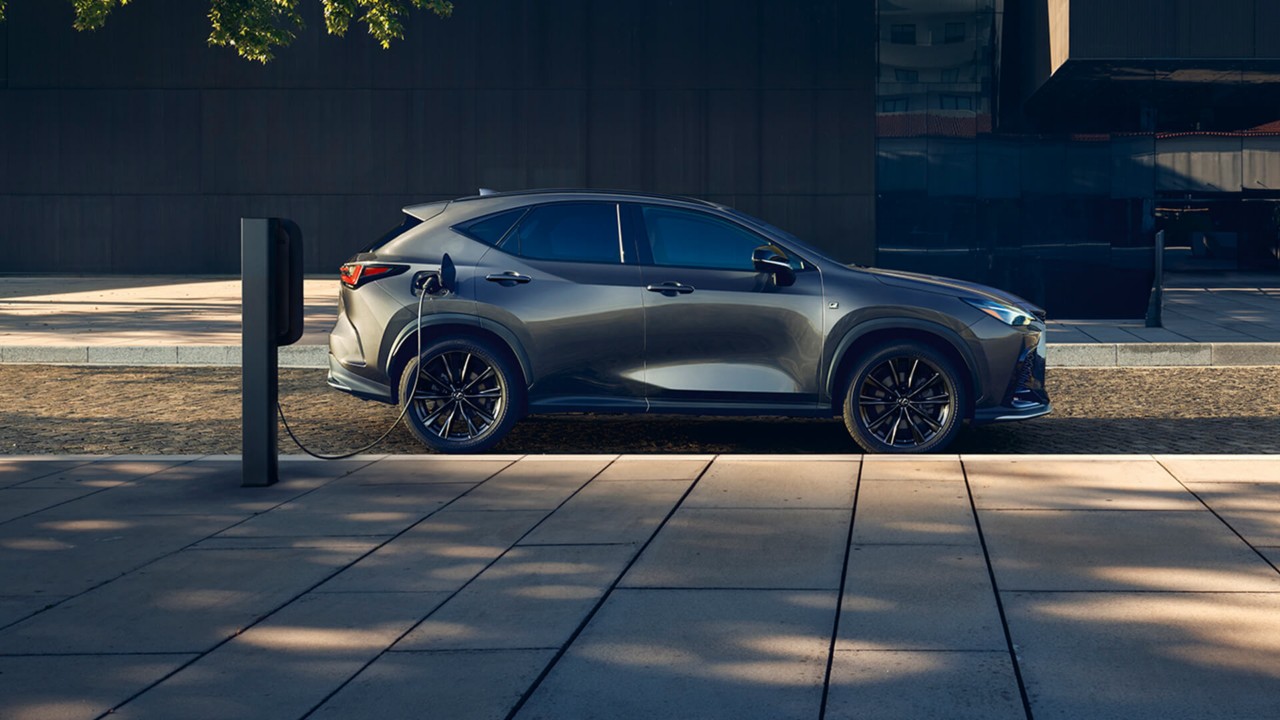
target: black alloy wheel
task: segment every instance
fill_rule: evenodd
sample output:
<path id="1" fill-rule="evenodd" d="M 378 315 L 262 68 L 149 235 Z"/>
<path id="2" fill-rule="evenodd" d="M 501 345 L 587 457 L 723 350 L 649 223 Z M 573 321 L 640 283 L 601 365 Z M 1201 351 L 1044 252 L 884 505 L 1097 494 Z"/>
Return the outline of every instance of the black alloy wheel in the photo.
<path id="1" fill-rule="evenodd" d="M 913 343 L 903 343 L 880 348 L 867 355 L 856 367 L 845 398 L 843 416 L 850 435 L 868 452 L 893 453 L 929 452 L 943 449 L 953 440 L 961 425 L 964 405 L 964 386 L 950 361 L 927 345 Z"/>
<path id="2" fill-rule="evenodd" d="M 411 402 L 405 419 L 415 436 L 428 447 L 441 452 L 478 452 L 492 448 L 509 430 L 517 418 L 513 408 L 517 387 L 517 377 L 504 357 L 481 342 L 469 339 L 449 339 L 436 342 L 424 349 L 420 357 L 409 362 L 401 378 L 400 389 L 401 402 Z M 415 374 L 418 378 L 416 390 L 412 385 Z"/>

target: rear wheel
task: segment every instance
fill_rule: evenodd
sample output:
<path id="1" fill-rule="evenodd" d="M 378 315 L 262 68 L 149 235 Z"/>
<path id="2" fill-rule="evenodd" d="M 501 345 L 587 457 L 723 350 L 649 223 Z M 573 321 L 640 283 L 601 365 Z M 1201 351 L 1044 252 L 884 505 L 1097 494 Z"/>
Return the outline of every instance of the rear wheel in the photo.
<path id="1" fill-rule="evenodd" d="M 423 444 L 437 451 L 447 453 L 481 452 L 490 449 L 507 434 L 517 419 L 516 408 L 523 389 L 517 374 L 505 356 L 483 342 L 467 338 L 438 340 L 426 347 L 418 358 L 410 359 L 400 380 L 401 404 L 410 403 L 404 418 L 410 429 Z"/>
<path id="2" fill-rule="evenodd" d="M 965 387 L 957 370 L 947 358 L 929 346 L 913 342 L 904 342 L 880 347 L 871 351 L 854 368 L 843 405 L 843 416 L 847 429 L 858 444 L 870 453 L 905 453 L 938 451 L 949 445 L 961 427 L 966 400 Z"/>

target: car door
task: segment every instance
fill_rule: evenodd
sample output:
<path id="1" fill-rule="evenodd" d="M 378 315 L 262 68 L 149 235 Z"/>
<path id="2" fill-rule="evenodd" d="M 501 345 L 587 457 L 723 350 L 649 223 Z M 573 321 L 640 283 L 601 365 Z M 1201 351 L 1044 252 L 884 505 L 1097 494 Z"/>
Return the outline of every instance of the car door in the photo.
<path id="1" fill-rule="evenodd" d="M 785 248 L 735 221 L 699 210 L 663 205 L 635 205 L 628 209 L 628 227 L 635 228 L 642 264 L 646 338 L 646 384 L 651 410 L 723 409 L 727 404 L 768 409 L 774 406 L 817 407 L 823 318 L 821 273 L 794 254 L 788 257 L 794 270 L 794 284 L 787 285 L 772 273 L 758 271 L 753 262 L 753 250 L 768 244 L 785 253 Z"/>
<path id="2" fill-rule="evenodd" d="M 529 400 L 532 411 L 609 409 L 642 410 L 645 406 L 643 387 L 643 300 L 636 254 L 625 249 L 619 229 L 619 206 L 612 202 L 564 202 L 533 206 L 505 236 L 499 246 L 490 249 L 480 260 L 476 276 L 476 298 L 480 315 L 508 327 L 518 336 L 528 356 L 532 372 Z"/>

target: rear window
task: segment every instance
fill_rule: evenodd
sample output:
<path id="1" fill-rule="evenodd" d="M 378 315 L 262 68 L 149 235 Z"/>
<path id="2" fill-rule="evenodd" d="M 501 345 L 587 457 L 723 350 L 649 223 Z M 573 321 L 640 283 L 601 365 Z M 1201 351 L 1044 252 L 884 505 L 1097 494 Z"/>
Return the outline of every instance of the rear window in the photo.
<path id="1" fill-rule="evenodd" d="M 414 227 L 422 223 L 421 219 L 406 214 L 401 223 L 383 234 L 376 240 L 359 251 L 361 253 L 366 253 L 375 251 Z"/>
<path id="2" fill-rule="evenodd" d="M 497 245 L 528 209 L 526 208 L 516 208 L 465 222 L 454 226 L 455 229 L 472 238 L 489 245 Z"/>

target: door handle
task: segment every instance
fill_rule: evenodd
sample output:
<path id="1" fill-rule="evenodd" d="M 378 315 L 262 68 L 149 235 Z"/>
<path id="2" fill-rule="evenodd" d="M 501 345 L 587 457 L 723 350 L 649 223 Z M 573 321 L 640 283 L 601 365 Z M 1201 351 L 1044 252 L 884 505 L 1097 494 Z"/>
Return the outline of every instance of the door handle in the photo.
<path id="1" fill-rule="evenodd" d="M 507 271 L 503 273 L 495 273 L 486 275 L 485 280 L 492 282 L 496 282 L 505 287 L 510 287 L 519 284 L 525 284 L 531 282 L 531 277 L 517 273 L 513 271 Z"/>
<path id="2" fill-rule="evenodd" d="M 653 284 L 647 285 L 646 289 L 651 292 L 659 292 L 666 296 L 671 297 L 677 294 L 688 294 L 694 292 L 695 288 L 692 286 L 677 282 L 665 282 L 661 284 Z"/>

